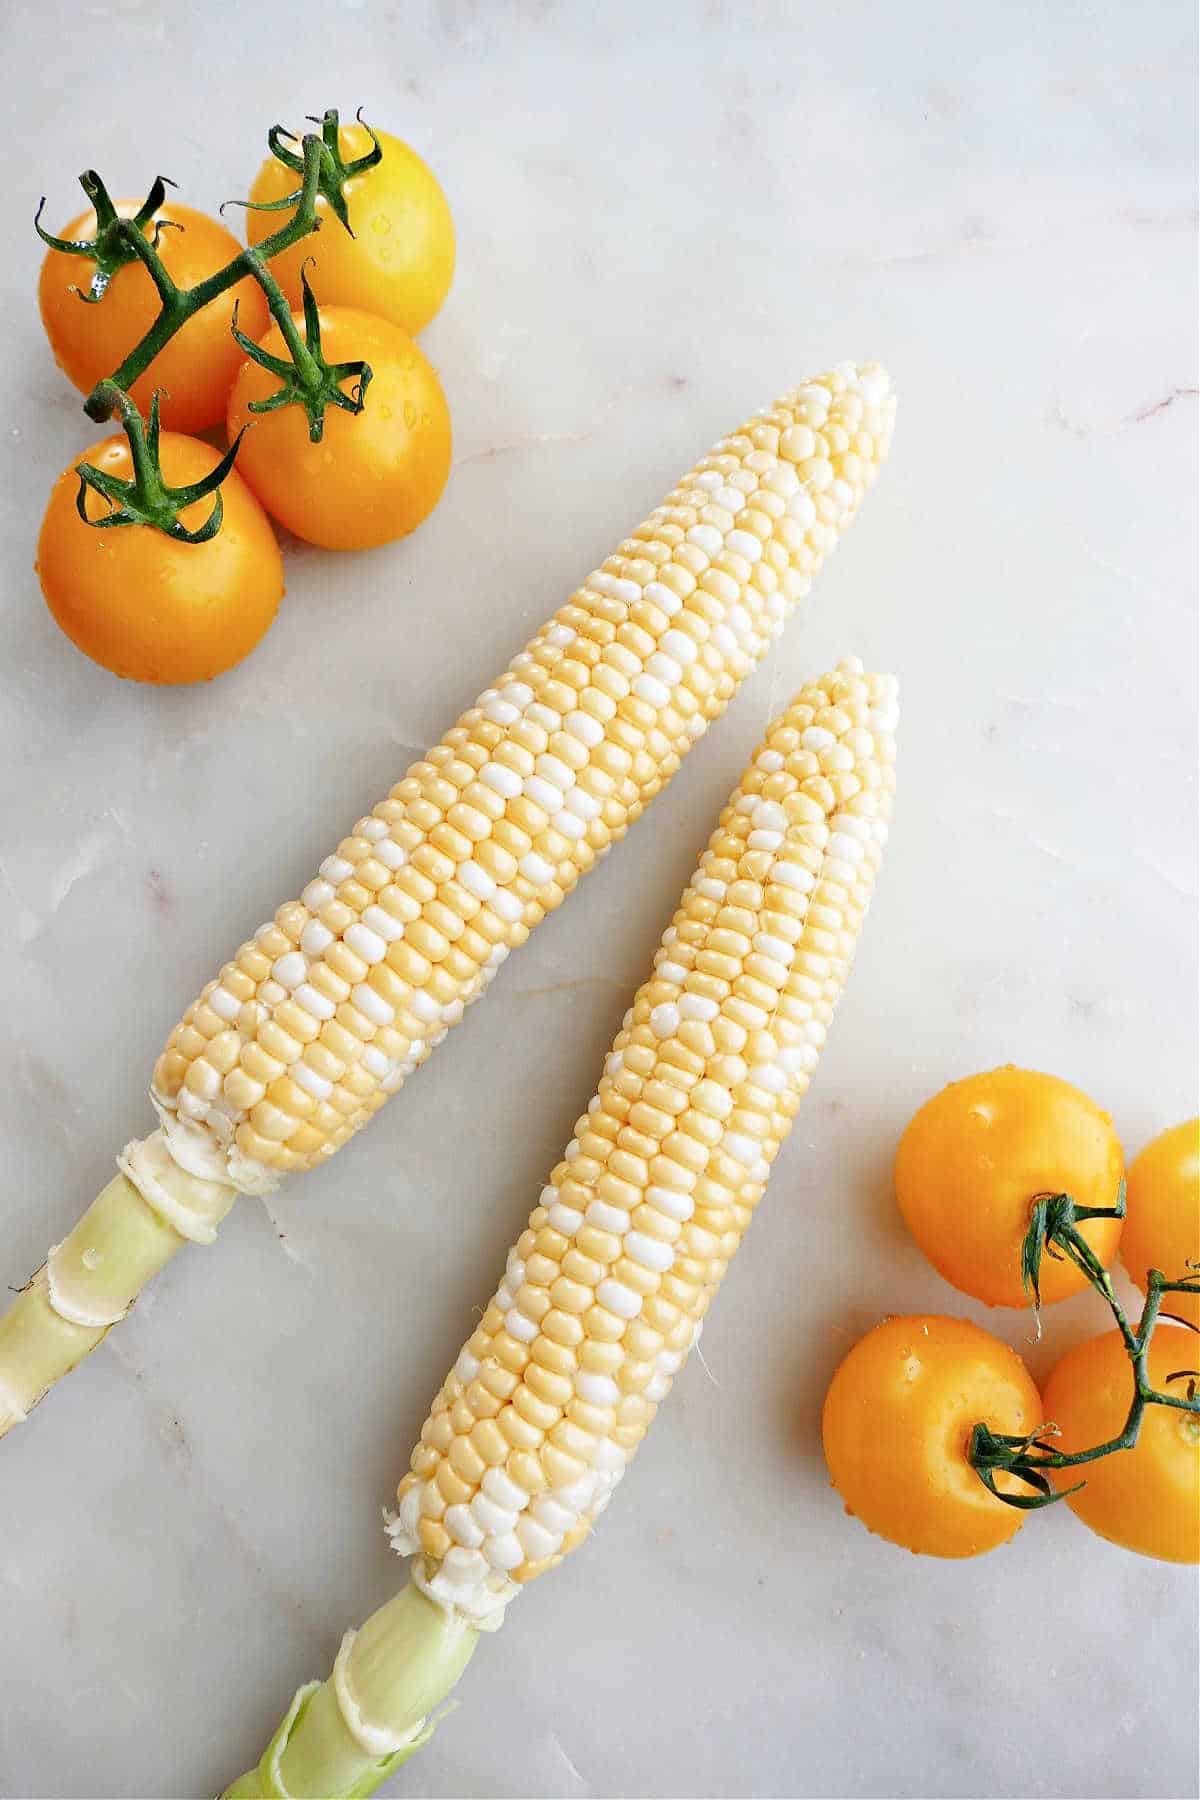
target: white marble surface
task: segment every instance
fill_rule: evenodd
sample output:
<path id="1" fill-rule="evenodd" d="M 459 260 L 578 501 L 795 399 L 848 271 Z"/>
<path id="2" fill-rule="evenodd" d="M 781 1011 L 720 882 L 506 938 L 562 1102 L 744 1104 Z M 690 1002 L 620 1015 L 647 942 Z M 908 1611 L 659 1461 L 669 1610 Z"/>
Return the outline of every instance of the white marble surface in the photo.
<path id="1" fill-rule="evenodd" d="M 807 611 L 646 821 L 538 934 L 421 1075 L 328 1171 L 231 1217 L 216 1248 L 183 1256 L 104 1349 L 0 1449 L 0 1784 L 3 1796 L 210 1795 L 253 1759 L 298 1681 L 327 1670 L 340 1636 L 398 1580 L 378 1522 L 429 1399 L 574 1117 L 710 821 L 773 705 L 850 648 L 903 678 L 901 789 L 893 844 L 847 1003 L 768 1202 L 688 1372 L 592 1546 L 522 1600 L 462 1683 L 462 1708 L 389 1791 L 425 1795 L 1182 1796 L 1195 1790 L 1196 1584 L 1189 1572 L 1134 1559 L 1091 1538 L 1065 1511 L 1034 1521 L 1006 1551 L 961 1567 L 908 1558 L 841 1517 L 820 1462 L 818 1402 L 839 1354 L 886 1310 L 971 1311 L 925 1267 L 898 1222 L 887 1183 L 892 1144 L 913 1107 L 948 1077 L 1011 1058 L 1072 1077 L 1108 1105 L 1130 1150 L 1193 1107 L 1196 1083 L 1194 22 L 1189 0 L 1136 5 L 372 4 L 16 4 L 6 20 L 8 124 L 29 147 L 7 174 L 1 285 L 6 404 L 0 616 L 1 1278 L 18 1285 L 106 1178 L 114 1151 L 148 1120 L 143 1094 L 159 1040 L 204 979 L 714 437 L 775 391 L 843 356 L 885 359 L 902 395 L 894 460 Z M 357 559 L 293 550 L 283 615 L 255 658 L 208 689 L 159 693 L 120 685 L 71 649 L 42 609 L 29 565 L 50 478 L 94 436 L 43 347 L 34 302 L 33 202 L 70 214 L 75 171 L 93 162 L 124 192 L 163 168 L 199 206 L 243 190 L 271 121 L 358 103 L 429 156 L 453 199 L 462 249 L 456 289 L 427 338 L 455 410 L 458 464 L 442 508 L 413 541 Z M 1039 1349 L 1020 1318 L 989 1319 L 1040 1370 L 1102 1320 L 1086 1299 L 1056 1311 Z"/>

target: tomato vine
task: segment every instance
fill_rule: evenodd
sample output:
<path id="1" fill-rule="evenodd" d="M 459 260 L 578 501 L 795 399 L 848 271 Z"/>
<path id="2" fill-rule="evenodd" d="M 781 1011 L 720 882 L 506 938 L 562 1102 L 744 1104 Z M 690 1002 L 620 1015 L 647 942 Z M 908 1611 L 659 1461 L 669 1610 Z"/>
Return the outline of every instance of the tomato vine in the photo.
<path id="1" fill-rule="evenodd" d="M 291 211 L 287 224 L 190 288 L 179 287 L 157 253 L 161 230 L 183 228 L 165 220 L 146 233 L 165 197 L 167 179 L 158 176 L 132 219 L 120 218 L 100 174 L 88 169 L 79 179 L 97 218 L 93 239 L 64 239 L 49 234 L 40 223 L 44 198 L 33 222 L 40 238 L 54 250 L 91 259 L 96 267 L 81 302 L 100 305 L 117 270 L 136 260 L 145 267 L 158 295 L 159 315 L 111 377 L 96 383 L 83 404 L 86 415 L 100 423 L 117 415 L 129 441 L 136 478 L 125 484 L 86 463 L 78 464 L 80 517 L 95 527 L 146 523 L 184 542 L 203 542 L 219 529 L 221 516 L 219 485 L 235 461 L 237 443 L 201 488 L 218 496 L 211 516 L 197 532 L 188 532 L 179 521 L 179 510 L 202 496 L 199 491 L 170 489 L 158 465 L 158 405 L 153 405 L 147 430 L 128 390 L 187 321 L 236 284 L 250 276 L 263 291 L 288 353 L 286 358 L 263 351 L 233 325 L 234 337 L 246 354 L 279 377 L 280 386 L 270 397 L 251 403 L 251 411 L 266 412 L 297 403 L 306 410 L 311 442 L 322 441 L 326 408 L 334 406 L 356 413 L 362 410 L 372 370 L 364 360 L 329 363 L 322 353 L 317 305 L 306 275 L 302 275 L 304 330 L 298 329 L 285 294 L 267 266 L 272 258 L 322 228 L 316 202 L 323 197 L 345 231 L 351 231 L 343 184 L 383 160 L 382 144 L 368 125 L 372 149 L 347 162 L 339 153 L 339 113 L 330 108 L 300 140 L 277 125 L 267 134 L 271 153 L 300 179 L 295 192 L 273 202 L 237 202 L 257 211 Z M 89 518 L 84 499 L 89 488 L 109 501 L 110 513 Z"/>
<path id="2" fill-rule="evenodd" d="M 1022 1282 L 1033 1300 L 1040 1327 L 1040 1272 L 1043 1255 L 1072 1262 L 1110 1307 L 1132 1366 L 1133 1393 L 1123 1430 L 1102 1444 L 1071 1453 L 1056 1450 L 1050 1440 L 1058 1428 L 1049 1422 L 1023 1438 L 994 1432 L 983 1422 L 972 1427 L 968 1457 L 986 1488 L 1007 1505 L 1032 1511 L 1076 1493 L 1085 1483 L 1058 1489 L 1051 1485 L 1046 1472 L 1075 1468 L 1136 1445 L 1147 1405 L 1158 1405 L 1200 1415 L 1200 1370 L 1179 1370 L 1166 1379 L 1187 1383 L 1184 1396 L 1157 1391 L 1148 1380 L 1146 1363 L 1152 1336 L 1167 1294 L 1200 1294 L 1200 1271 L 1172 1281 L 1156 1268 L 1148 1272 L 1146 1300 L 1137 1326 L 1132 1326 L 1115 1292 L 1111 1276 L 1077 1227 L 1080 1223 L 1099 1218 L 1125 1217 L 1125 1185 L 1123 1181 L 1114 1208 L 1078 1206 L 1067 1193 L 1037 1195 L 1021 1253 Z M 1025 1493 L 1002 1492 L 996 1483 L 998 1474 L 1012 1476 L 1032 1491 Z"/>

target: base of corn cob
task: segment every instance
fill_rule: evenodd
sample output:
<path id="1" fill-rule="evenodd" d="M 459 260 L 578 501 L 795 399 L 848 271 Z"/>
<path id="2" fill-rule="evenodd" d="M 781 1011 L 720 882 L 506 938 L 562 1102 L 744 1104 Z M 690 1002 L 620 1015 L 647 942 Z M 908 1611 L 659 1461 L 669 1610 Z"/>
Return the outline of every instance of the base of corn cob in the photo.
<path id="1" fill-rule="evenodd" d="M 398 1492 L 399 1512 L 388 1528 L 399 1553 L 414 1555 L 410 1585 L 345 1643 L 330 1681 L 301 1690 L 259 1768 L 230 1788 L 230 1795 L 337 1796 L 370 1794 L 429 1733 L 429 1713 L 465 1668 L 478 1628 L 496 1629 L 514 1595 L 586 1539 L 666 1395 L 749 1222 L 808 1083 L 847 974 L 882 852 L 894 781 L 895 684 L 850 661 L 803 691 L 769 732 L 726 809 L 618 1034 L 596 1093 L 507 1262 L 504 1279 L 437 1396 Z"/>
<path id="2" fill-rule="evenodd" d="M 0 1436 L 20 1421 L 54 1384 L 76 1366 L 124 1318 L 139 1293 L 188 1242 L 210 1243 L 237 1195 L 232 1187 L 192 1175 L 173 1160 L 159 1131 L 128 1146 L 119 1161 L 121 1172 L 108 1183 L 65 1240 L 51 1249 L 45 1261 L 0 1321 Z"/>
<path id="3" fill-rule="evenodd" d="M 300 1688 L 259 1764 L 227 1789 L 221 1800 L 257 1800 L 261 1797 L 369 1795 L 431 1737 L 437 1721 L 431 1717 L 459 1680 L 478 1642 L 478 1631 L 427 1599 L 416 1586 L 408 1585 L 370 1617 L 359 1631 L 347 1633 L 329 1679 Z"/>
<path id="4" fill-rule="evenodd" d="M 109 1188 L 0 1323 L 0 1436 L 105 1335 L 145 1283 L 188 1238 L 206 1242 L 237 1191 L 263 1192 L 288 1173 L 318 1166 L 372 1116 L 483 992 L 505 958 L 643 812 L 766 652 L 851 521 L 888 451 L 896 403 L 884 370 L 848 362 L 788 392 L 715 446 L 530 641 L 496 682 L 321 865 L 316 877 L 248 940 L 188 1009 L 155 1067 L 152 1092 L 176 1174 L 161 1164 L 158 1133 L 124 1167 L 133 1187 Z M 191 1177 L 206 1178 L 211 1193 L 193 1195 Z"/>

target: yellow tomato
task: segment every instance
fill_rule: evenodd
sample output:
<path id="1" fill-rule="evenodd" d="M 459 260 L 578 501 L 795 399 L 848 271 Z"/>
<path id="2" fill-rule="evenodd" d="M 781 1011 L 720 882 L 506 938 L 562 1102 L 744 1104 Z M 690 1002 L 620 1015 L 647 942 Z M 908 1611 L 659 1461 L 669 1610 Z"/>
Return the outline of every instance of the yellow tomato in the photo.
<path id="1" fill-rule="evenodd" d="M 1172 1281 L 1198 1272 L 1194 1265 L 1200 1264 L 1200 1117 L 1160 1133 L 1135 1159 L 1128 1172 L 1127 1216 L 1121 1239 L 1121 1258 L 1135 1284 L 1145 1293 L 1149 1268 L 1157 1268 Z M 1185 1319 L 1200 1330 L 1200 1295 L 1166 1294 L 1162 1310 Z"/>
<path id="2" fill-rule="evenodd" d="M 47 604 L 61 628 L 87 656 L 120 676 L 153 683 L 186 683 L 210 678 L 247 656 L 272 623 L 283 591 L 283 568 L 278 546 L 266 514 L 234 470 L 222 482 L 223 522 L 215 537 L 198 545 L 179 543 L 148 524 L 99 529 L 82 522 L 76 510 L 78 479 L 73 466 L 64 470 L 54 485 L 39 537 L 37 569 Z M 208 444 L 164 431 L 160 444 L 161 467 L 168 485 L 183 486 L 203 479 L 220 459 Z M 131 459 L 125 436 L 115 436 L 95 446 L 81 459 L 122 480 L 132 476 Z M 188 530 L 197 530 L 211 514 L 213 500 L 210 496 L 184 509 L 179 517 Z M 86 507 L 90 518 L 104 516 L 107 503 L 89 488 Z"/>
<path id="3" fill-rule="evenodd" d="M 271 260 L 270 266 L 293 307 L 301 308 L 300 271 L 311 258 L 310 280 L 321 302 L 358 308 L 380 315 L 413 336 L 438 312 L 450 287 L 455 261 L 455 230 L 446 197 L 431 170 L 411 147 L 387 133 L 377 132 L 384 156 L 376 166 L 350 178 L 342 187 L 354 236 L 348 233 L 321 196 L 316 202 L 322 229 Z M 297 191 L 300 177 L 272 156 L 262 164 L 250 191 L 252 202 L 275 201 Z M 371 136 L 361 124 L 351 123 L 338 129 L 342 161 L 351 162 L 371 150 Z M 287 214 L 249 211 L 246 218 L 249 241 L 255 245 L 280 228 Z"/>
<path id="4" fill-rule="evenodd" d="M 230 440 L 248 423 L 237 466 L 267 510 L 299 538 L 334 550 L 373 547 L 405 535 L 419 525 L 440 498 L 451 466 L 450 414 L 437 375 L 418 347 L 400 329 L 372 315 L 341 307 L 320 308 L 321 348 L 329 364 L 364 359 L 373 370 L 363 412 L 355 415 L 331 406 L 325 413 L 323 441 L 312 444 L 305 409 L 296 403 L 264 415 L 250 411 L 250 402 L 267 398 L 280 387 L 279 377 L 246 359 L 230 394 L 228 424 Z M 288 355 L 277 325 L 261 341 L 273 355 Z"/>
<path id="5" fill-rule="evenodd" d="M 1143 1555 L 1178 1563 L 1200 1562 L 1200 1417 L 1152 1403 L 1144 1411 L 1137 1445 L 1081 1467 L 1057 1472 L 1054 1480 L 1061 1488 L 1081 1479 L 1087 1484 L 1065 1502 L 1096 1534 Z M 1119 1332 L 1114 1329 L 1074 1348 L 1054 1368 L 1044 1390 L 1046 1417 L 1060 1428 L 1061 1437 L 1047 1441 L 1069 1454 L 1101 1444 L 1122 1432 L 1134 1393 L 1132 1368 Z M 1152 1388 L 1184 1398 L 1187 1383 L 1167 1380 L 1172 1373 L 1197 1369 L 1197 1337 L 1184 1327 L 1162 1324 L 1154 1331 L 1147 1357 L 1147 1374 Z"/>
<path id="6" fill-rule="evenodd" d="M 980 1554 L 1010 1540 L 1027 1516 L 989 1492 L 967 1458 L 972 1428 L 986 1422 L 996 1433 L 1024 1435 L 1041 1424 L 1041 1402 L 1032 1379 L 1014 1351 L 969 1321 L 930 1315 L 888 1318 L 858 1342 L 838 1368 L 825 1400 L 821 1429 L 830 1476 L 849 1514 L 859 1518 L 869 1530 L 916 1553 L 956 1559 Z M 998 1486 L 1017 1493 L 1028 1491 L 1015 1481 L 1000 1475 Z"/>
<path id="7" fill-rule="evenodd" d="M 160 306 L 154 283 L 140 261 L 118 269 L 99 303 L 83 302 L 77 289 L 86 290 L 96 266 L 90 259 L 51 249 L 44 258 L 39 283 L 39 306 L 54 356 L 69 378 L 83 393 L 114 372 L 159 316 Z M 208 429 L 223 420 L 229 391 L 243 355 L 230 332 L 234 305 L 239 304 L 239 326 L 253 339 L 261 335 L 270 320 L 265 295 L 248 277 L 192 317 L 168 343 L 130 390 L 134 402 L 147 417 L 153 390 L 159 389 L 162 426 L 187 433 Z M 223 225 L 196 210 L 168 201 L 153 216 L 169 223 L 159 237 L 158 254 L 176 284 L 189 287 L 219 270 L 240 252 L 240 244 Z M 59 236 L 70 239 L 92 239 L 97 226 L 91 211 L 71 221 Z M 138 201 L 116 202 L 119 215 L 130 218 L 138 211 Z"/>
<path id="8" fill-rule="evenodd" d="M 950 1084 L 919 1110 L 900 1139 L 895 1164 L 895 1189 L 900 1209 L 917 1244 L 936 1269 L 957 1288 L 990 1305 L 1028 1306 L 1021 1278 L 1021 1249 L 1036 1196 L 1066 1192 L 1080 1205 L 1110 1208 L 1117 1200 L 1123 1168 L 1122 1152 L 1109 1117 L 1078 1089 L 1053 1076 L 1007 1066 Z M 1040 1276 L 1043 1302 L 1052 1303 L 1085 1287 L 1085 1277 L 1068 1262 L 1044 1256 Z M 1078 1228 L 1106 1267 L 1112 1261 L 1120 1237 L 1120 1221 L 1099 1220 Z"/>

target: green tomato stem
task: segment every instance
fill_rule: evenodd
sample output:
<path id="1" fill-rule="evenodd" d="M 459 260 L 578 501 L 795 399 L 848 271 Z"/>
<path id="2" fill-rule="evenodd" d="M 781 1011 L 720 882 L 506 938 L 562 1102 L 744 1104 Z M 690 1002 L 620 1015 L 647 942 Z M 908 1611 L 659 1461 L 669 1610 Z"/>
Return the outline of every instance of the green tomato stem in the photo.
<path id="1" fill-rule="evenodd" d="M 988 1490 L 1006 1504 L 1025 1510 L 1039 1509 L 1077 1492 L 1082 1483 L 1067 1489 L 1053 1489 L 1045 1472 L 1081 1466 L 1136 1445 L 1147 1405 L 1161 1405 L 1200 1415 L 1200 1401 L 1190 1371 L 1181 1371 L 1179 1378 L 1189 1378 L 1189 1392 L 1185 1398 L 1154 1390 L 1147 1375 L 1147 1357 L 1165 1293 L 1200 1293 L 1200 1276 L 1192 1274 L 1171 1282 L 1158 1270 L 1149 1271 L 1145 1304 L 1137 1327 L 1132 1326 L 1116 1294 L 1109 1274 L 1077 1226 L 1094 1218 L 1123 1218 L 1125 1214 L 1125 1185 L 1123 1181 L 1114 1208 L 1078 1207 L 1068 1194 L 1036 1196 L 1021 1254 L 1022 1276 L 1040 1319 L 1039 1272 L 1043 1253 L 1068 1260 L 1080 1270 L 1109 1307 L 1131 1362 L 1134 1390 L 1123 1430 L 1104 1443 L 1071 1453 L 1056 1450 L 1044 1440 L 1058 1429 L 1049 1423 L 1025 1438 L 995 1433 L 982 1421 L 973 1427 L 967 1457 Z M 1002 1492 L 996 1482 L 1000 1472 L 1016 1478 L 1032 1491 L 1025 1493 Z"/>
<path id="2" fill-rule="evenodd" d="M 179 488 L 166 484 L 159 460 L 159 400 L 157 390 L 152 397 L 148 424 L 144 426 L 140 413 L 129 395 L 113 383 L 102 382 L 95 391 L 120 418 L 127 437 L 134 474 L 128 481 L 86 462 L 75 465 L 80 481 L 75 508 L 87 526 L 100 530 L 138 524 L 153 526 L 180 543 L 197 544 L 211 539 L 219 529 L 224 511 L 220 487 L 235 462 L 243 432 L 205 478 Z M 180 515 L 184 509 L 211 494 L 215 502 L 206 521 L 194 531 L 184 527 Z M 86 493 L 89 488 L 105 499 L 109 511 L 93 518 L 87 510 Z"/>
<path id="3" fill-rule="evenodd" d="M 85 170 L 78 179 L 91 204 L 97 222 L 93 240 L 67 240 L 45 231 L 40 222 L 45 205 L 45 196 L 40 202 L 34 222 L 35 231 L 46 245 L 65 254 L 85 256 L 93 262 L 93 271 L 87 291 L 78 290 L 81 299 L 93 305 L 102 300 L 112 277 L 120 267 L 135 259 L 135 253 L 122 234 L 120 220 L 102 179 L 94 170 Z M 165 199 L 166 187 L 174 184 L 158 175 L 132 221 L 139 231 L 143 231 Z M 154 241 L 156 246 L 159 232 L 170 222 L 163 221 L 156 227 Z"/>

